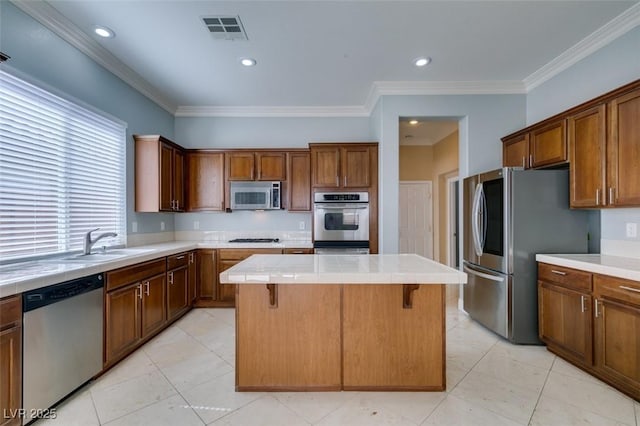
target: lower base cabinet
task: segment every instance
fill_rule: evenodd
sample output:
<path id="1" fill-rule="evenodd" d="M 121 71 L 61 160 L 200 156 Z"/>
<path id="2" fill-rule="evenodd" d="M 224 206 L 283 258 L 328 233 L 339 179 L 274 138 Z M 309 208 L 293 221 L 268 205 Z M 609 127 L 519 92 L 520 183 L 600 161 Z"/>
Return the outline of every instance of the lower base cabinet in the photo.
<path id="1" fill-rule="evenodd" d="M 538 268 L 539 310 L 539 332 L 541 340 L 546 343 L 549 350 L 634 398 L 640 402 L 640 282 L 628 280 L 540 263 Z M 548 272 L 554 271 L 555 277 Z"/>
<path id="2" fill-rule="evenodd" d="M 218 282 L 217 249 L 199 249 L 196 253 L 196 264 L 197 270 L 195 305 L 197 307 L 213 307 L 217 305 L 217 284 Z"/>
<path id="3" fill-rule="evenodd" d="M 21 424 L 21 418 L 18 411 L 22 406 L 22 299 L 20 295 L 4 298 L 0 300 L 0 413 L 0 426 L 15 426 Z"/>

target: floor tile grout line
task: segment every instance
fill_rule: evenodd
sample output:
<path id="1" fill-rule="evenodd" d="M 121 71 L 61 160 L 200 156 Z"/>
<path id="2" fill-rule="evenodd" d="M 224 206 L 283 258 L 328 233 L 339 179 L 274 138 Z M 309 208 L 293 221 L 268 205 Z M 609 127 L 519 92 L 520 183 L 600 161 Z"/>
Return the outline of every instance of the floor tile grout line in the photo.
<path id="1" fill-rule="evenodd" d="M 543 386 L 541 388 L 537 398 L 536 403 L 527 423 L 527 425 L 531 425 L 532 420 L 534 416 L 545 388 L 547 384 L 549 377 L 558 357 L 554 355 L 554 358 L 552 363 L 547 372 Z"/>

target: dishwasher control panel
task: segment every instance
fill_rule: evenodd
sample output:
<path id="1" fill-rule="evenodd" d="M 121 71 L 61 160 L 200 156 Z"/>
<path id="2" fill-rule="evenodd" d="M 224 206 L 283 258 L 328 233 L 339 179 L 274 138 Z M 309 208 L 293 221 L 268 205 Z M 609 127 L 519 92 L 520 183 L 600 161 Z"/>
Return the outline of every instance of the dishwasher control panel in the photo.
<path id="1" fill-rule="evenodd" d="M 100 288 L 104 287 L 104 274 L 101 273 L 61 283 L 23 293 L 23 312 L 27 312 L 56 302 L 60 300 L 72 297 Z"/>

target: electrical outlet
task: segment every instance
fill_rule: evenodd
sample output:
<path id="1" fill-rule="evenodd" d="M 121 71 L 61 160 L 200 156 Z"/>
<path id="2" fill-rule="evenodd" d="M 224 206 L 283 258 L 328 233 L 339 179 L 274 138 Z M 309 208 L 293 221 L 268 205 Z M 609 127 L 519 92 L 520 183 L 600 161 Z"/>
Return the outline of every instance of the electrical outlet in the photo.
<path id="1" fill-rule="evenodd" d="M 163 231 L 165 230 L 165 223 L 166 222 L 162 221 L 160 223 L 160 230 Z"/>
<path id="2" fill-rule="evenodd" d="M 305 230 L 305 223 L 304 221 L 300 221 L 299 224 L 299 230 Z"/>
<path id="3" fill-rule="evenodd" d="M 135 221 L 133 221 L 131 225 L 132 233 L 137 233 L 138 231 L 138 223 Z"/>
<path id="4" fill-rule="evenodd" d="M 194 221 L 193 224 L 193 229 L 195 230 L 199 230 L 199 221 Z"/>
<path id="5" fill-rule="evenodd" d="M 636 238 L 637 236 L 637 223 L 626 223 L 626 237 L 629 238 Z"/>

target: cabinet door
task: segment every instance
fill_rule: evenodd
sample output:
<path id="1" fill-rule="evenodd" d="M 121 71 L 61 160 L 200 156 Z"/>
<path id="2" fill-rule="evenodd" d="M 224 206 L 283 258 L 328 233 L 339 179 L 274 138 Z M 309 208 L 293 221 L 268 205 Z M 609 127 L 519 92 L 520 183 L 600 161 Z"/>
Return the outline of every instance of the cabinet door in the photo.
<path id="1" fill-rule="evenodd" d="M 342 180 L 341 185 L 345 188 L 368 188 L 370 185 L 370 155 L 368 147 L 347 147 L 341 149 L 341 162 Z"/>
<path id="2" fill-rule="evenodd" d="M 109 364 L 117 360 L 129 352 L 137 345 L 141 338 L 141 334 L 140 321 L 141 317 L 140 310 L 140 301 L 143 290 L 141 283 L 136 283 L 107 293 L 105 301 L 105 363 Z"/>
<path id="3" fill-rule="evenodd" d="M 22 329 L 19 325 L 0 331 L 0 376 L 2 379 L 0 386 L 0 411 L 3 415 L 0 418 L 0 426 L 21 425 L 21 420 L 16 411 L 22 407 L 21 399 L 22 393 Z"/>
<path id="4" fill-rule="evenodd" d="M 165 274 L 161 274 L 149 279 L 142 281 L 143 292 L 141 313 L 142 335 L 143 338 L 153 333 L 163 327 L 167 319 L 166 311 L 166 285 L 165 287 L 166 278 Z"/>
<path id="5" fill-rule="evenodd" d="M 169 145 L 164 143 L 160 143 L 160 166 L 159 173 L 160 189 L 159 187 L 160 195 L 160 211 L 173 211 L 174 203 L 173 193 L 173 179 L 172 175 L 173 167 L 173 153 L 174 149 Z"/>
<path id="6" fill-rule="evenodd" d="M 226 154 L 226 158 L 227 180 L 255 180 L 254 171 L 254 152 L 231 152 Z"/>
<path id="7" fill-rule="evenodd" d="M 529 152 L 529 134 L 525 134 L 508 140 L 503 141 L 503 167 L 518 167 L 529 168 L 530 155 Z"/>
<path id="8" fill-rule="evenodd" d="M 593 349 L 592 342 L 592 325 L 591 296 L 541 281 L 538 281 L 539 299 L 539 334 L 542 341 L 559 349 L 576 361 L 585 365 L 591 365 Z"/>
<path id="9" fill-rule="evenodd" d="M 236 286 L 233 284 L 219 284 L 218 289 L 217 300 L 222 301 L 235 301 L 235 292 Z M 240 260 L 220 260 L 218 263 L 219 269 L 218 274 L 230 268 L 236 264 L 240 262 Z"/>
<path id="10" fill-rule="evenodd" d="M 189 305 L 193 304 L 197 297 L 197 276 L 198 272 L 196 251 L 189 252 L 188 278 L 188 293 Z"/>
<path id="11" fill-rule="evenodd" d="M 288 156 L 288 211 L 311 211 L 311 184 L 310 180 L 311 174 L 310 152 L 291 152 Z"/>
<path id="12" fill-rule="evenodd" d="M 173 178 L 172 182 L 173 186 L 173 190 L 174 210 L 179 211 L 184 211 L 185 207 L 184 184 L 185 179 L 184 175 L 185 165 L 185 158 L 184 153 L 180 150 L 174 148 L 173 165 Z"/>
<path id="13" fill-rule="evenodd" d="M 604 105 L 600 105 L 570 117 L 568 121 L 568 140 L 570 152 L 570 207 L 596 207 L 606 204 L 604 191 L 605 185 L 604 181 L 606 138 L 606 123 L 605 118 L 606 110 Z"/>
<path id="14" fill-rule="evenodd" d="M 610 103 L 610 135 L 608 145 L 607 161 L 608 175 L 608 185 L 607 189 L 608 203 L 617 206 L 640 206 L 640 168 L 637 163 L 640 158 L 640 89 L 619 97 Z"/>
<path id="15" fill-rule="evenodd" d="M 187 157 L 188 166 L 187 205 L 187 211 L 219 211 L 224 210 L 224 153 L 189 153 Z"/>
<path id="16" fill-rule="evenodd" d="M 314 254 L 314 249 L 312 248 L 287 248 L 283 249 L 283 254 Z"/>
<path id="17" fill-rule="evenodd" d="M 167 272 L 167 306 L 168 320 L 171 320 L 185 311 L 189 307 L 188 288 L 188 266 L 180 268 Z"/>
<path id="18" fill-rule="evenodd" d="M 412 308 L 404 308 L 404 285 L 344 285 L 343 290 L 343 382 L 345 390 L 366 389 L 444 390 L 445 384 L 444 357 L 445 351 L 444 342 L 444 285 L 422 285 L 411 293 Z"/>
<path id="19" fill-rule="evenodd" d="M 548 166 L 567 162 L 566 125 L 565 119 L 559 121 L 531 131 L 529 138 L 529 145 L 531 157 L 531 162 L 530 167 L 534 167 Z"/>
<path id="20" fill-rule="evenodd" d="M 266 153 L 268 152 L 256 152 L 257 174 L 257 180 L 270 181 L 282 181 L 286 180 L 286 154 L 282 152 Z"/>
<path id="21" fill-rule="evenodd" d="M 218 280 L 217 277 L 216 250 L 197 250 L 197 266 L 198 270 L 197 289 L 197 298 L 200 299 L 217 300 L 217 293 L 216 289 Z"/>
<path id="22" fill-rule="evenodd" d="M 311 147 L 311 161 L 312 183 L 312 187 L 319 187 L 336 188 L 340 186 L 340 180 L 339 176 L 340 168 L 340 151 L 339 147 L 331 146 L 333 147 Z"/>

